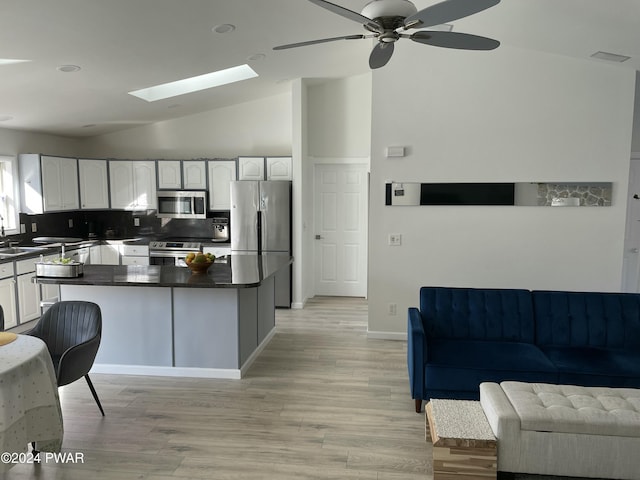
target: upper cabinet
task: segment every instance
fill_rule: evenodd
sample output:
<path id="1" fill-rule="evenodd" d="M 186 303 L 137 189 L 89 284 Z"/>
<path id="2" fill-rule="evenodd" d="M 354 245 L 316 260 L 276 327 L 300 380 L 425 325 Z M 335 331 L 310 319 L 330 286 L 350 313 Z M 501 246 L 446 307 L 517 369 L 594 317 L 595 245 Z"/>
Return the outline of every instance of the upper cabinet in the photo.
<path id="1" fill-rule="evenodd" d="M 238 157 L 238 180 L 264 180 L 264 164 L 265 162 L 264 157 Z"/>
<path id="2" fill-rule="evenodd" d="M 182 164 L 183 188 L 191 190 L 207 190 L 207 175 L 206 162 L 203 160 L 194 160 L 192 161 L 183 161 Z"/>
<path id="3" fill-rule="evenodd" d="M 266 157 L 266 180 L 292 180 L 292 157 Z"/>
<path id="4" fill-rule="evenodd" d="M 206 162 L 203 160 L 181 161 L 167 160 L 158 160 L 157 164 L 158 174 L 158 181 L 157 185 L 158 189 L 170 189 L 174 190 L 178 189 L 195 190 L 206 190 L 207 186 L 207 175 Z"/>
<path id="5" fill-rule="evenodd" d="M 64 157 L 47 156 L 36 154 L 23 154 L 19 156 L 20 172 L 21 208 L 24 213 L 36 214 L 53 211 L 74 210 L 79 209 L 78 166 L 77 159 Z"/>
<path id="6" fill-rule="evenodd" d="M 82 209 L 105 209 L 109 208 L 108 180 L 107 160 L 79 159 L 78 162 L 80 195 L 80 204 Z"/>
<path id="7" fill-rule="evenodd" d="M 130 210 L 145 210 L 157 208 L 156 186 L 156 173 L 154 161 L 143 161 L 109 160 L 109 167 L 110 186 L 111 196 L 111 208 Z"/>
<path id="8" fill-rule="evenodd" d="M 292 180 L 292 157 L 238 157 L 239 180 Z"/>
<path id="9" fill-rule="evenodd" d="M 237 180 L 236 169 L 236 162 L 233 160 L 227 160 L 213 161 L 208 161 L 209 191 L 209 210 L 228 210 L 231 208 L 230 195 L 230 182 Z"/>
<path id="10" fill-rule="evenodd" d="M 157 162 L 158 174 L 158 189 L 182 189 L 181 161 L 164 160 L 160 160 Z"/>

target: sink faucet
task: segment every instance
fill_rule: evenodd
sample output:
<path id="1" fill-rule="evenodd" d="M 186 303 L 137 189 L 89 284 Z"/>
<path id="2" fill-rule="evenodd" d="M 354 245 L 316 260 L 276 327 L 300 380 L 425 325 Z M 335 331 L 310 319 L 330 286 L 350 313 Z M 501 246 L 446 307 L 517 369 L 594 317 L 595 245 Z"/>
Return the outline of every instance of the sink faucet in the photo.
<path id="1" fill-rule="evenodd" d="M 0 243 L 1 245 L 5 245 L 6 243 L 6 238 L 4 224 L 4 219 L 1 214 L 0 217 Z"/>

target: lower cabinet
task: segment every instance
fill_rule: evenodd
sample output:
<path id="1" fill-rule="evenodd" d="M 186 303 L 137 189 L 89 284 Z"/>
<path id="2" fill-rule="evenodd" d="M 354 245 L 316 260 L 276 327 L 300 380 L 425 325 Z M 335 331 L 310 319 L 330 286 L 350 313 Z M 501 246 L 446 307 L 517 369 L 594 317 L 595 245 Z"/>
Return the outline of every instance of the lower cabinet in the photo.
<path id="1" fill-rule="evenodd" d="M 145 245 L 122 245 L 122 254 L 121 261 L 122 265 L 149 265 L 149 247 Z"/>
<path id="2" fill-rule="evenodd" d="M 36 258 L 15 262 L 16 278 L 16 282 L 18 297 L 18 301 L 19 323 L 21 324 L 39 318 L 41 313 L 40 306 L 41 297 L 40 290 L 40 285 L 36 284 L 34 280 L 35 276 L 35 263 L 40 260 Z"/>
<path id="3" fill-rule="evenodd" d="M 59 289 L 59 285 L 49 284 L 40 284 L 41 310 L 42 312 L 55 303 L 59 301 L 60 297 Z M 52 260 L 55 258 L 58 258 L 58 255 L 51 255 L 43 257 L 45 261 Z"/>
<path id="4" fill-rule="evenodd" d="M 120 253 L 121 245 L 115 244 L 109 244 L 105 245 L 100 245 L 100 264 L 107 265 L 120 265 Z"/>
<path id="5" fill-rule="evenodd" d="M 34 282 L 35 272 L 17 276 L 16 282 L 18 291 L 19 305 L 19 320 L 20 324 L 36 319 L 40 317 L 40 294 L 39 285 Z"/>
<path id="6" fill-rule="evenodd" d="M 11 328 L 17 325 L 16 294 L 16 289 L 15 287 L 16 283 L 12 275 L 11 277 L 0 280 L 0 305 L 2 306 L 4 315 L 4 328 L 7 329 Z"/>

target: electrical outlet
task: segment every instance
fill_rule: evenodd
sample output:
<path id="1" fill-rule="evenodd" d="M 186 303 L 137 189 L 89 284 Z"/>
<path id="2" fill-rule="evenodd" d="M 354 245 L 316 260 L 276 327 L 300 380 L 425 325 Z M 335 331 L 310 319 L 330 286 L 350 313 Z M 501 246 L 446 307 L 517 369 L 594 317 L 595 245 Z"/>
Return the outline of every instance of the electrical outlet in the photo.
<path id="1" fill-rule="evenodd" d="M 388 245 L 391 246 L 401 246 L 402 242 L 402 235 L 400 234 L 389 234 L 388 239 Z"/>
<path id="2" fill-rule="evenodd" d="M 140 219 L 137 217 L 135 217 L 134 220 L 134 226 L 139 227 L 140 225 Z"/>
<path id="3" fill-rule="evenodd" d="M 395 316 L 397 313 L 397 304 L 395 303 L 389 303 L 388 306 L 388 314 L 391 315 Z"/>
<path id="4" fill-rule="evenodd" d="M 73 228 L 73 219 L 68 219 L 68 224 L 69 228 Z"/>
<path id="5" fill-rule="evenodd" d="M 32 222 L 31 225 L 31 231 L 32 233 L 36 233 L 37 231 L 37 224 L 34 222 Z"/>

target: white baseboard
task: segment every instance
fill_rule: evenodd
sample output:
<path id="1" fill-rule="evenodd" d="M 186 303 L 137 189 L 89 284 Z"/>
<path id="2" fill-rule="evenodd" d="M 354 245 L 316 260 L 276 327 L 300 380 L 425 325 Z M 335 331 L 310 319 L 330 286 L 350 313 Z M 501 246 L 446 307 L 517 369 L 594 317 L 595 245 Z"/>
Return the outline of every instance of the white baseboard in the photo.
<path id="1" fill-rule="evenodd" d="M 175 377 L 209 378 L 228 379 L 241 379 L 241 370 L 235 369 L 202 368 L 188 367 L 155 366 L 135 365 L 100 364 L 94 364 L 90 372 L 95 373 L 129 375 L 158 376 Z"/>
<path id="2" fill-rule="evenodd" d="M 265 348 L 276 333 L 276 328 L 273 328 L 240 369 L 203 368 L 193 367 L 182 367 L 160 366 L 106 364 L 94 364 L 90 373 L 105 374 L 133 375 L 152 376 L 179 377 L 202 378 L 233 379 L 241 379 L 259 355 Z"/>
<path id="3" fill-rule="evenodd" d="M 367 337 L 373 339 L 391 340 L 398 341 L 407 341 L 407 332 L 387 332 L 371 331 L 367 331 Z"/>
<path id="4" fill-rule="evenodd" d="M 254 362 L 258 356 L 264 349 L 276 333 L 276 328 L 274 327 L 265 338 L 252 354 L 242 366 L 240 370 L 241 377 L 243 377 Z"/>

